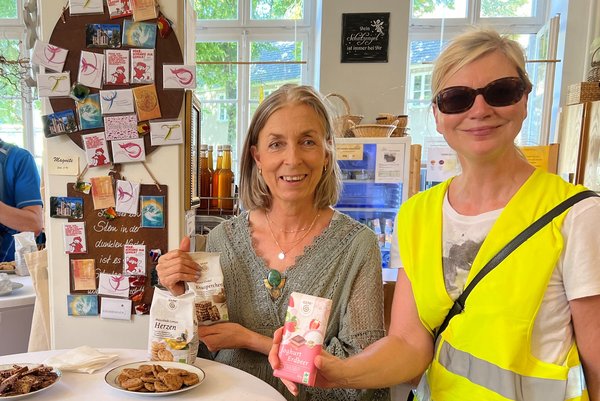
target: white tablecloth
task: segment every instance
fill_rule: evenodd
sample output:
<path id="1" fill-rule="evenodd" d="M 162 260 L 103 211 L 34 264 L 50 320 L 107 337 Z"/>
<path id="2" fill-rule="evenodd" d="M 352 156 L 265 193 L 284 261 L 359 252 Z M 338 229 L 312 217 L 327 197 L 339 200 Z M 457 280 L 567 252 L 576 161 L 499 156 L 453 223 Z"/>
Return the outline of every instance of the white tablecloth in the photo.
<path id="1" fill-rule="evenodd" d="M 167 396 L 160 397 L 160 399 L 168 399 L 204 401 L 235 401 L 239 400 L 256 401 L 286 401 L 282 395 L 263 381 L 241 370 L 216 362 L 198 358 L 195 364 L 205 372 L 206 378 L 199 386 L 189 391 Z M 88 374 L 64 372 L 61 381 L 39 395 L 40 399 L 66 401 L 97 400 L 101 401 L 138 400 L 151 398 L 140 394 L 129 394 L 116 390 L 105 383 L 104 377 L 107 372 L 113 368 L 124 364 L 146 360 L 146 350 L 118 349 L 100 349 L 107 353 L 115 353 L 119 355 L 118 360 L 93 374 Z M 50 357 L 65 352 L 64 350 L 47 351 L 0 356 L 0 364 L 19 363 L 40 363 Z"/>

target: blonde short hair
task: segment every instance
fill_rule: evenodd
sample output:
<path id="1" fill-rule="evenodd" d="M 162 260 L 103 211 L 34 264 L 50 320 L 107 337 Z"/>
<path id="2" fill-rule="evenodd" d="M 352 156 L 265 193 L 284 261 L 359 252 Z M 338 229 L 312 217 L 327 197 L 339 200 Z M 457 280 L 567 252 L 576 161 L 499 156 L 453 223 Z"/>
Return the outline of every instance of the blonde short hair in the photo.
<path id="1" fill-rule="evenodd" d="M 268 187 L 259 172 L 251 151 L 252 146 L 257 145 L 260 132 L 264 127 L 269 118 L 278 110 L 290 104 L 301 104 L 310 106 L 316 113 L 324 129 L 324 140 L 326 156 L 328 160 L 327 166 L 315 190 L 314 207 L 320 209 L 337 203 L 341 189 L 341 175 L 335 154 L 335 147 L 332 122 L 329 111 L 323 96 L 312 87 L 292 84 L 287 84 L 282 86 L 266 98 L 259 106 L 254 114 L 243 146 L 240 163 L 240 199 L 244 208 L 250 210 L 260 208 L 270 210 L 272 203 L 272 196 Z"/>
<path id="2" fill-rule="evenodd" d="M 494 30 L 485 28 L 473 27 L 472 29 L 456 37 L 439 55 L 434 64 L 431 86 L 432 92 L 432 102 L 442 89 L 449 78 L 464 66 L 494 51 L 499 51 L 503 53 L 509 61 L 513 63 L 517 70 L 519 76 L 525 85 L 527 94 L 531 89 L 532 85 L 525 69 L 525 60 L 524 51 L 522 47 L 518 42 L 501 35 Z"/>

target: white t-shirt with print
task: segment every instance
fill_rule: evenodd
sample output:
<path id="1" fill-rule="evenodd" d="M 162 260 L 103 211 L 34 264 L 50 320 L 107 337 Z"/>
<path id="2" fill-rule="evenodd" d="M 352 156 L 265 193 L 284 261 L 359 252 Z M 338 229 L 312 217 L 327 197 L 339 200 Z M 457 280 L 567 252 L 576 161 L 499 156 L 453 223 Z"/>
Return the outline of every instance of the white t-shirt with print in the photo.
<path id="1" fill-rule="evenodd" d="M 532 355 L 545 362 L 559 364 L 563 364 L 573 340 L 573 330 L 569 305 L 570 300 L 600 294 L 600 237 L 597 233 L 597 229 L 600 225 L 600 198 L 594 197 L 579 202 L 568 212 L 561 229 L 565 244 L 562 255 L 552 275 L 533 328 L 532 337 Z M 491 211 L 475 216 L 466 216 L 458 214 L 449 203 L 446 195 L 443 204 L 443 267 L 446 288 L 452 299 L 456 299 L 464 287 L 470 267 L 487 234 L 503 209 Z M 395 223 L 390 257 L 390 267 L 397 268 L 402 267 L 398 246 L 398 225 Z"/>

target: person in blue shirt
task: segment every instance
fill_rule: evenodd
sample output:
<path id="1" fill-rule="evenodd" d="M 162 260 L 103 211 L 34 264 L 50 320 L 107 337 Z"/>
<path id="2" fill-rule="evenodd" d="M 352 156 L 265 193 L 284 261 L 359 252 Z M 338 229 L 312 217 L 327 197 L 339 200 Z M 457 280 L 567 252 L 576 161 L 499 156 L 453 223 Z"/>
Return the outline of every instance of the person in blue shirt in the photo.
<path id="1" fill-rule="evenodd" d="M 43 223 L 42 200 L 40 192 L 40 177 L 32 155 L 26 150 L 0 140 L 0 262 L 13 261 L 15 258 L 14 233 L 29 231 L 34 232 L 36 236 L 43 230 Z"/>

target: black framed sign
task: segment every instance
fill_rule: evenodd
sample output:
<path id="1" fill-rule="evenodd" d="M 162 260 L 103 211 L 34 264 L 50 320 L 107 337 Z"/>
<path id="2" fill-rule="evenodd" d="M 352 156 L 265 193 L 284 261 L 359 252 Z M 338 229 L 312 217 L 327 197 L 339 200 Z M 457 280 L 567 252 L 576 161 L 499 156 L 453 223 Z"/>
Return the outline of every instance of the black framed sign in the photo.
<path id="1" fill-rule="evenodd" d="M 342 36 L 341 63 L 358 62 L 388 62 L 389 22 L 390 13 L 344 13 L 342 16 Z"/>

